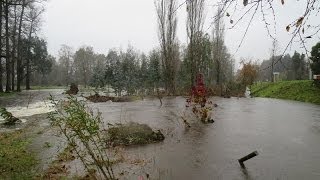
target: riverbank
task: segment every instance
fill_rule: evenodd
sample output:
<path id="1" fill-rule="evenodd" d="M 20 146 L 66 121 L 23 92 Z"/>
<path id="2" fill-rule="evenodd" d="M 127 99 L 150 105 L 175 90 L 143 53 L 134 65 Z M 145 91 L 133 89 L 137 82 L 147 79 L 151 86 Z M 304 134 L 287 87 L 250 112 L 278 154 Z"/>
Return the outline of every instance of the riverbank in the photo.
<path id="1" fill-rule="evenodd" d="M 268 82 L 264 82 L 255 84 L 251 86 L 251 95 L 255 97 L 277 98 L 278 99 L 297 100 L 295 101 L 307 102 L 316 104 L 320 104 L 320 88 L 319 88 L 314 85 L 313 86 L 313 81 L 306 80 L 303 80 L 299 81 L 284 81 L 272 83 Z"/>

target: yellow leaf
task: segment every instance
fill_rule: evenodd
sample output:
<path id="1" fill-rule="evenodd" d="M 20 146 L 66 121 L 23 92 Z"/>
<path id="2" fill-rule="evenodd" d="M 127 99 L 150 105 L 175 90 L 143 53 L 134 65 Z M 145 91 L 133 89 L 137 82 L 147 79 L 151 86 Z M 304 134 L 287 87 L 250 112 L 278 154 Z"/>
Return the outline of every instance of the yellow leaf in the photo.
<path id="1" fill-rule="evenodd" d="M 286 28 L 287 32 L 291 31 L 290 30 L 290 26 L 289 24 Z"/>
<path id="2" fill-rule="evenodd" d="M 297 21 L 296 23 L 296 27 L 299 27 L 302 23 L 304 19 L 304 17 L 300 17 Z"/>

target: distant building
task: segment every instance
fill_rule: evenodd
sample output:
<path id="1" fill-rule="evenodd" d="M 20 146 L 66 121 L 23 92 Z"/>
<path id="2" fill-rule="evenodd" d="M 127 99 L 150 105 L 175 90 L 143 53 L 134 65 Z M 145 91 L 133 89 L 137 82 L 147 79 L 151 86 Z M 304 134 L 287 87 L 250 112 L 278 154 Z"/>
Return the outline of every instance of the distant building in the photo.
<path id="1" fill-rule="evenodd" d="M 276 82 L 280 80 L 280 72 L 273 72 L 273 81 Z"/>

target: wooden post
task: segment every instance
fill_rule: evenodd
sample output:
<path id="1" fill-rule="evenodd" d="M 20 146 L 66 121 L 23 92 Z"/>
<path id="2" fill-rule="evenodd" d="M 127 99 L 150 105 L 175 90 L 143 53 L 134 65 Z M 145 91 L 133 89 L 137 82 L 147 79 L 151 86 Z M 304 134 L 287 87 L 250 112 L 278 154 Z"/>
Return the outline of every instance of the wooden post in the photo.
<path id="1" fill-rule="evenodd" d="M 259 152 L 255 151 L 251 153 L 246 156 L 245 156 L 242 158 L 238 160 L 240 165 L 242 166 L 240 167 L 245 167 L 244 162 L 245 161 L 246 161 L 258 155 L 258 153 Z"/>

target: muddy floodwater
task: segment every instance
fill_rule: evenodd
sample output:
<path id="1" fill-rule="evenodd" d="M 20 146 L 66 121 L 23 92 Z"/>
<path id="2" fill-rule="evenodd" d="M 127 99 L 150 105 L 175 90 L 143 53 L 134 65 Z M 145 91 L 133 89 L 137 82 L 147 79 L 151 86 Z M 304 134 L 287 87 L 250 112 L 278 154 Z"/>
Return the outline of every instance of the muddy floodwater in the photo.
<path id="1" fill-rule="evenodd" d="M 139 101 L 123 103 L 87 103 L 93 109 L 98 109 L 102 114 L 105 123 L 116 123 L 135 122 L 147 124 L 155 130 L 161 129 L 166 138 L 162 143 L 153 144 L 126 148 L 122 149 L 126 159 L 132 160 L 121 162 L 115 167 L 119 179 L 146 179 L 147 173 L 151 179 L 173 179 L 182 180 L 193 179 L 197 180 L 216 179 L 291 179 L 320 179 L 320 106 L 292 101 L 258 98 L 233 98 L 229 99 L 217 98 L 211 98 L 219 106 L 214 111 L 211 117 L 215 120 L 215 124 L 203 124 L 195 120 L 189 110 L 185 109 L 185 98 L 181 97 L 164 98 L 163 106 L 159 108 L 159 100 L 147 99 Z M 259 156 L 245 162 L 246 170 L 239 166 L 238 159 L 254 151 L 259 151 Z M 51 91 L 46 91 L 34 96 L 33 104 L 38 102 Z M 26 106 L 25 100 L 18 103 L 1 102 L 2 106 Z M 190 121 L 191 127 L 186 129 L 181 116 L 187 117 Z M 61 97 L 60 92 L 54 91 L 57 96 Z"/>

